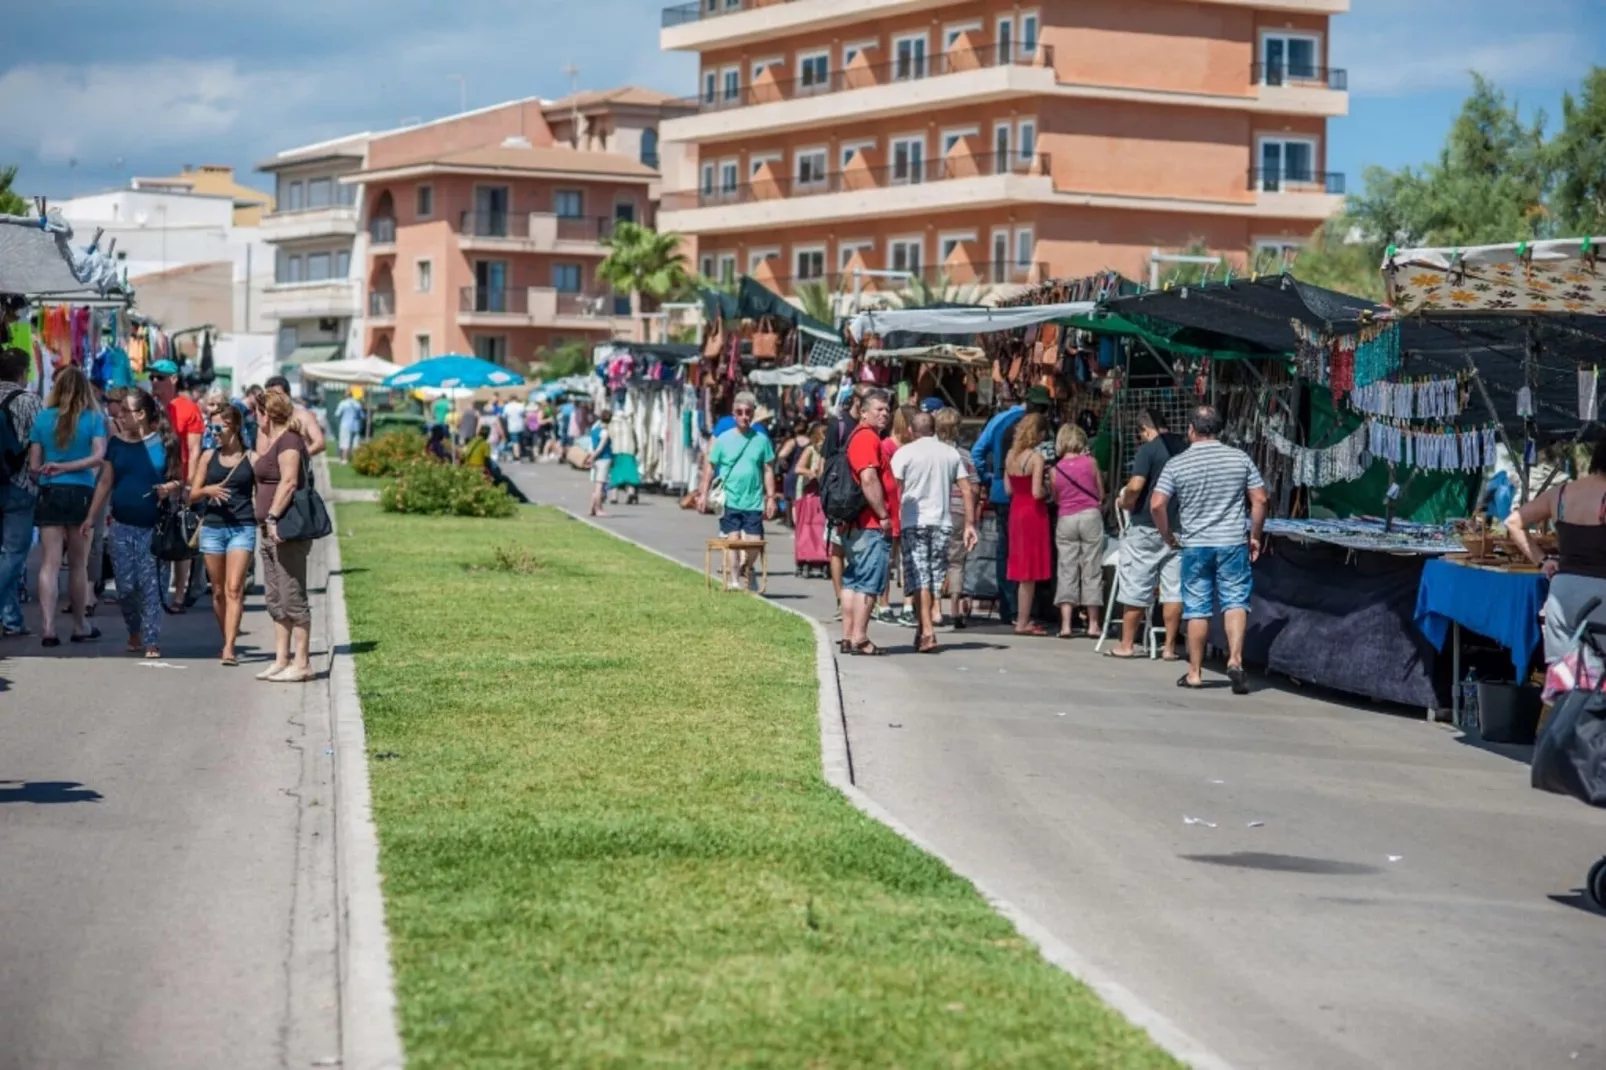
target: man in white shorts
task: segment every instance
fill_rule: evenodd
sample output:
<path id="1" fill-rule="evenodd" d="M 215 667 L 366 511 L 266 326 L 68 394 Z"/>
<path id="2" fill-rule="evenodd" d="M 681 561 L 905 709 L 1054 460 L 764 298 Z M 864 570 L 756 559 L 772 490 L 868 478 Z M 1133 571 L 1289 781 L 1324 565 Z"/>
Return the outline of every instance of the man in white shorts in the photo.
<path id="1" fill-rule="evenodd" d="M 1131 477 L 1120 493 L 1119 505 L 1130 513 L 1129 525 L 1119 548 L 1117 571 L 1118 597 L 1123 606 L 1121 640 L 1106 656 L 1118 658 L 1138 657 L 1135 647 L 1140 625 L 1150 615 L 1158 588 L 1164 624 L 1163 659 L 1177 661 L 1176 643 L 1183 613 L 1180 552 L 1166 544 L 1157 531 L 1150 510 L 1150 495 L 1169 459 L 1187 448 L 1187 439 L 1168 430 L 1164 416 L 1154 410 L 1144 410 L 1138 417 L 1140 446 L 1134 458 Z"/>

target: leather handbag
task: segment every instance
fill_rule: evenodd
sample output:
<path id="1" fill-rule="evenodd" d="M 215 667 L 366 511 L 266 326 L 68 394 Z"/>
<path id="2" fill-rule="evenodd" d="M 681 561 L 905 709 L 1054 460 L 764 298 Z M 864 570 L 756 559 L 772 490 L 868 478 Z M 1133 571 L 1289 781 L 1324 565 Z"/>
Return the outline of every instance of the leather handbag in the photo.
<path id="1" fill-rule="evenodd" d="M 200 514 L 177 501 L 164 500 L 159 506 L 156 523 L 153 527 L 150 546 L 151 553 L 160 560 L 168 562 L 180 562 L 190 560 L 199 555 L 198 543 L 201 524 Z"/>
<path id="2" fill-rule="evenodd" d="M 756 359 L 773 359 L 778 357 L 780 336 L 775 331 L 771 320 L 766 317 L 760 320 L 758 327 L 751 339 L 751 354 Z"/>
<path id="3" fill-rule="evenodd" d="M 704 357 L 717 358 L 721 356 L 724 346 L 725 333 L 722 317 L 716 317 L 704 342 L 702 352 Z"/>
<path id="4" fill-rule="evenodd" d="M 314 479 L 309 459 L 303 453 L 301 469 L 304 477 L 292 495 L 289 504 L 277 521 L 277 532 L 280 540 L 284 542 L 310 541 L 323 538 L 332 533 L 333 527 L 324 502 L 314 486 Z"/>

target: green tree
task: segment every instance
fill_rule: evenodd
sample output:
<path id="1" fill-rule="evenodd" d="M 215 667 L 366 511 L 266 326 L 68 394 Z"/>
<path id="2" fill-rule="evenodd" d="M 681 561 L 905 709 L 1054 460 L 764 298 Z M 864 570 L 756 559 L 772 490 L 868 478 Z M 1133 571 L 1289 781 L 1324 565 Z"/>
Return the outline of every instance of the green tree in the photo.
<path id="1" fill-rule="evenodd" d="M 683 293 L 692 287 L 692 277 L 688 271 L 684 254 L 680 252 L 681 236 L 673 233 L 660 233 L 649 227 L 629 222 L 618 222 L 610 237 L 603 242 L 610 252 L 597 268 L 597 277 L 619 294 L 630 296 L 633 316 L 640 317 L 644 297 L 659 302 Z"/>
<path id="2" fill-rule="evenodd" d="M 555 347 L 544 347 L 537 352 L 537 360 L 532 370 L 543 382 L 575 375 L 589 373 L 593 366 L 590 348 L 584 342 L 567 342 Z"/>
<path id="3" fill-rule="evenodd" d="M 1560 236 L 1606 235 L 1606 68 L 1594 67 L 1584 80 L 1579 98 L 1565 93 L 1563 100 L 1563 126 L 1552 146 L 1556 180 L 1552 209 Z"/>
<path id="4" fill-rule="evenodd" d="M 945 305 L 978 306 L 991 293 L 992 287 L 981 283 L 960 284 L 955 282 L 945 274 L 934 283 L 929 283 L 917 276 L 910 278 L 905 289 L 891 296 L 892 307 L 904 309 L 924 308 Z"/>
<path id="5" fill-rule="evenodd" d="M 15 165 L 0 167 L 0 214 L 13 215 L 29 215 L 32 210 L 26 199 L 15 192 L 12 188 L 18 169 Z"/>
<path id="6" fill-rule="evenodd" d="M 837 317 L 835 295 L 824 282 L 808 282 L 797 286 L 795 293 L 802 311 L 812 318 L 823 323 L 834 324 Z"/>
<path id="7" fill-rule="evenodd" d="M 1381 302 L 1386 296 L 1381 272 L 1382 252 L 1369 242 L 1354 240 L 1354 224 L 1349 216 L 1342 214 L 1324 223 L 1303 250 L 1294 258 L 1290 271 L 1299 281 Z M 1264 273 L 1271 269 L 1257 264 L 1257 269 Z"/>

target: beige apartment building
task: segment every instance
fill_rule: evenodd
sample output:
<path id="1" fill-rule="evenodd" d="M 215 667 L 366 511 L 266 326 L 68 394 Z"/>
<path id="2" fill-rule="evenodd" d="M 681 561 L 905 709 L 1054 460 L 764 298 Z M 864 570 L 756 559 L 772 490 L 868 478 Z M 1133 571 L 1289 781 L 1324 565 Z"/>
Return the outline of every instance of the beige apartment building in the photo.
<path id="1" fill-rule="evenodd" d="M 667 173 L 659 225 L 689 236 L 699 269 L 713 278 L 749 273 L 788 292 L 811 280 L 846 289 L 853 269 L 916 275 L 928 281 L 1005 283 L 1113 269 L 1143 278 L 1154 250 L 1175 252 L 1197 243 L 1241 261 L 1279 257 L 1301 245 L 1341 205 L 1345 179 L 1326 168 L 1327 121 L 1348 111 L 1345 75 L 1327 66 L 1330 17 L 1348 10 L 1348 0 L 1042 0 L 1036 3 L 963 0 L 695 0 L 663 11 L 662 48 L 697 52 L 701 64 L 695 113 L 663 123 L 663 142 L 686 149 L 681 166 Z"/>
<path id="2" fill-rule="evenodd" d="M 278 181 L 278 209 L 263 219 L 264 232 L 277 248 L 277 280 L 268 297 L 279 324 L 278 357 L 287 364 L 370 354 L 403 364 L 446 353 L 474 354 L 521 371 L 545 346 L 634 335 L 639 329 L 628 299 L 609 293 L 594 277 L 617 220 L 653 223 L 659 176 L 659 126 L 665 115 L 686 114 L 690 109 L 661 93 L 629 87 L 550 101 L 528 98 L 383 133 L 367 133 L 288 151 L 260 166 Z"/>

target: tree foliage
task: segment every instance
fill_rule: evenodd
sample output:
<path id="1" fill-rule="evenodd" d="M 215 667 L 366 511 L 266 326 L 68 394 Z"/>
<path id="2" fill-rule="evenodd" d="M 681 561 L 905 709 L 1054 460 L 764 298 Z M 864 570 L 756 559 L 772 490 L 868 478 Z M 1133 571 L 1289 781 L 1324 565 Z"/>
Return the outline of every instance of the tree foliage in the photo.
<path id="1" fill-rule="evenodd" d="M 593 365 L 590 350 L 584 342 L 565 342 L 557 347 L 543 348 L 538 351 L 536 364 L 533 370 L 543 382 L 591 372 Z"/>
<path id="2" fill-rule="evenodd" d="M 822 323 L 835 323 L 837 316 L 835 296 L 832 290 L 823 282 L 811 282 L 798 285 L 795 292 L 800 308 L 805 314 Z"/>
<path id="3" fill-rule="evenodd" d="M 12 188 L 18 169 L 15 165 L 0 167 L 0 214 L 13 215 L 27 215 L 32 211 L 26 199 L 15 192 Z"/>
<path id="4" fill-rule="evenodd" d="M 663 301 L 684 292 L 692 285 L 684 254 L 680 252 L 681 236 L 673 233 L 661 233 L 640 224 L 622 221 L 616 224 L 612 235 L 603 242 L 610 252 L 597 268 L 597 276 L 617 293 Z"/>
<path id="5" fill-rule="evenodd" d="M 1585 79 L 1577 100 L 1569 93 L 1563 97 L 1563 127 L 1552 146 L 1556 180 L 1553 208 L 1557 226 L 1562 233 L 1571 236 L 1606 234 L 1606 68 L 1595 67 Z"/>

